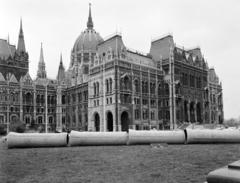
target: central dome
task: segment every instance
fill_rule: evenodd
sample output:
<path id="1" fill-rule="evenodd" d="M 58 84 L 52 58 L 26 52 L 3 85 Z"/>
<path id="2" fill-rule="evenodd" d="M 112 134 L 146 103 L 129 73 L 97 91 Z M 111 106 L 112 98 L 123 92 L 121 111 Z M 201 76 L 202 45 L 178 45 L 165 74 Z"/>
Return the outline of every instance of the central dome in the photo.
<path id="1" fill-rule="evenodd" d="M 97 47 L 99 43 L 103 41 L 103 40 L 99 33 L 97 33 L 94 29 L 90 28 L 91 29 L 87 28 L 84 32 L 81 33 L 75 42 L 73 49 L 74 52 L 83 50 L 83 51 L 87 50 L 88 51 L 91 47 L 91 50 L 96 52 L 97 51 Z"/>
<path id="2" fill-rule="evenodd" d="M 79 36 L 75 42 L 73 49 L 74 52 L 77 52 L 83 50 L 83 51 L 87 51 L 91 48 L 92 51 L 95 52 L 97 51 L 97 47 L 99 43 L 103 41 L 102 37 L 93 29 L 93 23 L 91 15 L 91 5 L 90 3 L 89 11 L 89 15 L 87 25 L 87 29 L 79 35 Z"/>

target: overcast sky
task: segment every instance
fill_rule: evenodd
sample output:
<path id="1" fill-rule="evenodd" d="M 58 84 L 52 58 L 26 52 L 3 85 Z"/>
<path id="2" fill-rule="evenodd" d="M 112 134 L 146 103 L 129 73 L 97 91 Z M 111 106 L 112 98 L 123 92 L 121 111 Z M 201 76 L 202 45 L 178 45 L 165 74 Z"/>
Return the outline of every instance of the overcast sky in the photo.
<path id="1" fill-rule="evenodd" d="M 217 74 L 223 85 L 223 98 L 224 102 L 225 118 L 236 118 L 240 116 L 240 62 L 240 0 L 132 0 L 92 0 L 90 1 L 80 0 L 0 0 L 0 38 L 6 39 L 9 34 L 11 44 L 17 44 L 20 24 L 20 17 L 22 17 L 26 48 L 29 54 L 30 66 L 29 71 L 32 78 L 36 78 L 37 67 L 40 55 L 41 41 L 43 44 L 43 50 L 47 73 L 50 78 L 56 78 L 61 52 L 63 57 L 63 62 L 66 69 L 69 67 L 70 59 L 70 52 L 76 39 L 85 28 L 88 16 L 89 4 L 92 3 L 92 16 L 94 24 L 94 28 L 103 38 L 113 33 L 117 30 L 122 32 L 122 36 L 125 46 L 131 48 L 148 53 L 150 50 L 151 38 L 160 36 L 169 32 L 173 33 L 173 38 L 176 44 L 186 48 L 199 45 L 206 60 L 207 60 L 210 67 L 214 67 Z"/>

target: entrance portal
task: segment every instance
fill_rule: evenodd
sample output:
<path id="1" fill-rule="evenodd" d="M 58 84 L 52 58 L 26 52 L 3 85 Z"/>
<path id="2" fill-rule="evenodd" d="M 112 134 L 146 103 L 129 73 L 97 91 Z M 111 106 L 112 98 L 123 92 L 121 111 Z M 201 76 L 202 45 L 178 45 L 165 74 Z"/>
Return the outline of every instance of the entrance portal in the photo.
<path id="1" fill-rule="evenodd" d="M 100 131 L 100 118 L 98 113 L 96 113 L 95 116 L 95 131 Z"/>
<path id="2" fill-rule="evenodd" d="M 194 102 L 191 102 L 190 105 L 190 122 L 193 123 L 195 122 L 195 115 Z"/>
<path id="3" fill-rule="evenodd" d="M 113 116 L 111 112 L 108 112 L 107 117 L 107 130 L 109 131 L 113 131 Z"/>
<path id="4" fill-rule="evenodd" d="M 200 123 L 202 122 L 201 115 L 201 104 L 199 103 L 197 103 L 197 122 L 201 122 Z"/>
<path id="5" fill-rule="evenodd" d="M 129 130 L 129 119 L 128 114 L 125 110 L 121 115 L 121 119 L 122 131 L 124 131 L 128 132 Z"/>

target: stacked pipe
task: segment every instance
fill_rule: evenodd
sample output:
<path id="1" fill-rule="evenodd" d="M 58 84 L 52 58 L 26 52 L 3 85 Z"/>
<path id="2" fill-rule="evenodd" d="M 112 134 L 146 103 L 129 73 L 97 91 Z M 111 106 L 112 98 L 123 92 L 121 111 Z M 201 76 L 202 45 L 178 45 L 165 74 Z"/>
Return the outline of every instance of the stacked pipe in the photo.
<path id="1" fill-rule="evenodd" d="M 68 140 L 68 134 L 66 133 L 20 133 L 10 132 L 7 136 L 7 144 L 8 148 L 23 147 L 56 147 L 67 146 Z"/>
<path id="2" fill-rule="evenodd" d="M 166 131 L 138 131 L 129 129 L 129 139 L 128 141 L 129 145 L 136 144 L 144 144 L 159 143 L 178 144 L 184 144 L 185 138 L 184 132 L 182 130 Z"/>
<path id="3" fill-rule="evenodd" d="M 125 132 L 85 132 L 71 131 L 70 136 L 69 145 L 72 146 L 76 146 L 93 145 L 126 145 L 127 143 L 127 133 Z"/>
<path id="4" fill-rule="evenodd" d="M 208 129 L 200 130 L 186 129 L 184 130 L 185 134 L 185 144 L 189 144 L 206 143 L 240 143 L 240 131 L 236 129 L 236 130 L 225 129 L 223 130 L 206 130 Z"/>
<path id="5" fill-rule="evenodd" d="M 156 143 L 179 144 L 215 143 L 240 143 L 240 130 L 201 130 L 185 129 L 184 131 L 180 130 L 166 131 L 138 131 L 129 129 L 129 133 L 125 132 L 84 132 L 72 131 L 69 135 L 66 133 L 26 133 L 22 134 L 10 132 L 7 137 L 7 142 L 8 148 L 21 147 L 54 147 L 67 146 L 69 140 L 69 145 L 72 146 L 100 145 L 123 145 L 146 144 Z"/>

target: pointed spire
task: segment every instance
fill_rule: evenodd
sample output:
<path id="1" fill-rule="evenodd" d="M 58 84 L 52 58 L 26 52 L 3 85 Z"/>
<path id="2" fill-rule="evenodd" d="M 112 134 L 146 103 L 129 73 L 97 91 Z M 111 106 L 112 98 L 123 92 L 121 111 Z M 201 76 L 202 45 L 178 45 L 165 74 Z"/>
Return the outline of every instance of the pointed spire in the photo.
<path id="1" fill-rule="evenodd" d="M 22 23 L 22 18 L 21 16 L 20 23 L 20 30 L 19 37 L 21 33 L 22 37 L 23 36 Z"/>
<path id="2" fill-rule="evenodd" d="M 62 54 L 61 52 L 60 59 L 60 66 L 63 66 L 62 59 Z"/>
<path id="3" fill-rule="evenodd" d="M 40 57 L 39 62 L 45 63 L 44 62 L 43 52 L 42 43 L 41 44 Z"/>
<path id="4" fill-rule="evenodd" d="M 24 36 L 22 26 L 22 17 L 20 20 L 20 29 L 19 34 L 18 45 L 17 50 L 19 53 L 22 52 L 26 52 L 25 45 Z"/>
<path id="5" fill-rule="evenodd" d="M 47 78 L 47 74 L 45 68 L 45 64 L 43 54 L 42 42 L 41 44 L 40 57 L 38 65 L 37 78 Z"/>
<path id="6" fill-rule="evenodd" d="M 92 29 L 93 27 L 93 23 L 91 15 L 91 3 L 89 3 L 89 15 L 88 19 L 87 26 L 88 29 Z"/>
<path id="7" fill-rule="evenodd" d="M 65 81 L 65 69 L 62 62 L 62 54 L 61 52 L 60 58 L 60 62 L 57 76 L 58 84 L 59 84 L 63 81 Z"/>

